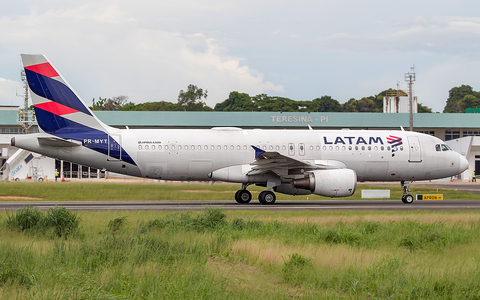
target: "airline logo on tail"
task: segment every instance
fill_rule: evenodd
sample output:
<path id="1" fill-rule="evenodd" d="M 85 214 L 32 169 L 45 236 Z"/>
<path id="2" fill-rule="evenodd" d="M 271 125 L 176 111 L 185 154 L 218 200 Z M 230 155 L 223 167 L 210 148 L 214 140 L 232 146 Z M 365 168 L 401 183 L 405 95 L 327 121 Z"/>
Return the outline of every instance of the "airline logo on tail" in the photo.
<path id="1" fill-rule="evenodd" d="M 83 146 L 87 147 L 93 150 L 117 159 L 136 165 L 136 164 L 116 140 L 111 137 L 106 130 L 106 126 L 98 120 L 84 103 L 68 85 L 63 78 L 47 60 L 43 55 L 22 55 L 22 58 L 29 87 L 32 92 L 32 99 L 37 121 L 41 129 L 45 132 L 61 138 L 81 141 Z M 83 142 L 87 140 L 104 140 L 109 142 L 97 144 Z"/>

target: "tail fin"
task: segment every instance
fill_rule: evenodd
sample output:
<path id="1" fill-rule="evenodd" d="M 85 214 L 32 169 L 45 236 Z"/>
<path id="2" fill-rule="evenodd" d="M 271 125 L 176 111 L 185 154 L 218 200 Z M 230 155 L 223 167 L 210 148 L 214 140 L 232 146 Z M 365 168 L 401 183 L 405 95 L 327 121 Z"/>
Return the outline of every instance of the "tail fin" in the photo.
<path id="1" fill-rule="evenodd" d="M 68 138 L 63 136 L 66 131 L 84 131 L 97 130 L 107 132 L 109 127 L 100 121 L 80 98 L 53 66 L 44 55 L 38 54 L 21 54 L 22 60 L 33 103 L 38 124 L 41 129 L 47 133 L 61 137 Z"/>
<path id="2" fill-rule="evenodd" d="M 47 59 L 44 55 L 38 54 L 34 55 L 30 54 L 22 54 L 21 56 L 31 94 L 37 122 L 40 128 L 46 133 L 62 139 L 78 141 L 83 146 L 107 156 L 107 160 L 112 159 L 120 160 L 134 164 L 136 164 L 121 146 L 120 136 L 115 140 L 110 134 L 114 129 L 101 122 L 78 96 L 59 73 Z"/>

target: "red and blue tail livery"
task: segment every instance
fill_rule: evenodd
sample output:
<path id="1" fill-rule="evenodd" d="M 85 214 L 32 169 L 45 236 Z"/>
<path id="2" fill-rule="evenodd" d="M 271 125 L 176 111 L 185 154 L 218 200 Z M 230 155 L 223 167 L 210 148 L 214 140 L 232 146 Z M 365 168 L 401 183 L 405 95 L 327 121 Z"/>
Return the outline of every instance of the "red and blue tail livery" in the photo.
<path id="1" fill-rule="evenodd" d="M 134 161 L 115 139 L 110 136 L 109 131 L 116 130 L 104 124 L 95 116 L 44 55 L 21 54 L 27 81 L 31 92 L 31 96 L 38 124 L 42 131 L 62 139 L 82 142 L 86 140 L 105 140 L 109 142 L 105 143 L 92 143 L 84 144 L 84 146 L 113 158 L 122 160 L 135 165 Z"/>

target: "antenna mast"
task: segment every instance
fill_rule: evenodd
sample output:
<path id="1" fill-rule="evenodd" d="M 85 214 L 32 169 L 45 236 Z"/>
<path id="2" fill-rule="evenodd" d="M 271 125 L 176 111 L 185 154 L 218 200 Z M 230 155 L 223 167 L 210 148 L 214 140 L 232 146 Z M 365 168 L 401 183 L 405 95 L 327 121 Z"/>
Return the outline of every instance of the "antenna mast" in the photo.
<path id="1" fill-rule="evenodd" d="M 20 95 L 17 94 L 17 96 L 24 98 L 24 107 L 19 109 L 18 114 L 17 123 L 21 125 L 24 133 L 28 133 L 28 129 L 32 126 L 35 121 L 35 118 L 34 111 L 29 111 L 29 107 L 28 102 L 29 98 L 28 87 L 28 83 L 26 77 L 25 71 L 23 69 L 21 72 L 21 79 L 23 83 L 24 91 L 24 93 Z"/>
<path id="2" fill-rule="evenodd" d="M 414 66 L 410 68 L 411 72 L 405 74 L 405 81 L 408 83 L 409 87 L 409 115 L 410 127 L 410 131 L 413 131 L 413 82 L 417 80 L 416 79 L 415 66 Z"/>

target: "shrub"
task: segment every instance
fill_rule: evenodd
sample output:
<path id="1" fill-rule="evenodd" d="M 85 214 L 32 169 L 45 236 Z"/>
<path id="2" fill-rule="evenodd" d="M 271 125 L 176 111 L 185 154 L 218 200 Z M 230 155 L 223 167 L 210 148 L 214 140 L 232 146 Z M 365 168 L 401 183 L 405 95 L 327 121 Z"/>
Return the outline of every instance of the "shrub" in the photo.
<path id="1" fill-rule="evenodd" d="M 284 280 L 294 284 L 298 284 L 305 281 L 309 276 L 309 272 L 313 267 L 311 262 L 309 258 L 303 256 L 297 253 L 292 253 L 286 261 L 284 258 L 284 265 L 282 271 Z"/>
<path id="2" fill-rule="evenodd" d="M 55 235 L 59 237 L 65 237 L 76 232 L 79 226 L 79 218 L 76 213 L 69 210 L 65 207 L 61 207 L 55 206 L 54 208 L 50 208 L 47 212 L 46 219 L 46 223 L 49 227 L 53 228 Z"/>
<path id="3" fill-rule="evenodd" d="M 124 216 L 122 217 L 117 217 L 108 221 L 107 227 L 111 233 L 115 233 L 125 226 L 127 223 L 126 217 Z"/>
<path id="4" fill-rule="evenodd" d="M 7 213 L 6 226 L 13 229 L 20 229 L 20 231 L 27 230 L 33 228 L 39 224 L 42 220 L 42 215 L 40 211 L 36 208 L 32 208 L 31 205 L 23 208 L 16 210 L 13 214 Z"/>
<path id="5" fill-rule="evenodd" d="M 218 228 L 218 227 L 226 224 L 226 216 L 225 212 L 221 209 L 217 208 L 208 207 L 203 210 L 203 212 L 196 217 L 193 221 L 193 225 L 195 229 L 201 231 L 206 230 L 210 230 Z"/>

